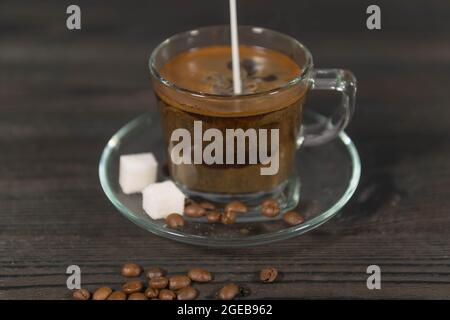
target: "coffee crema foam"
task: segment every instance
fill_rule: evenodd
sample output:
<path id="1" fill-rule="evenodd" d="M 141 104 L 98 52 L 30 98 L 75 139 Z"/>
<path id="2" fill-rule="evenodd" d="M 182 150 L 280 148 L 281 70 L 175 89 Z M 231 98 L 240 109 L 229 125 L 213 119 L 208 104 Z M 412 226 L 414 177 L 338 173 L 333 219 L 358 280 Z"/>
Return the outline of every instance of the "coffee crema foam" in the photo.
<path id="1" fill-rule="evenodd" d="M 203 93 L 222 95 L 233 95 L 233 83 L 231 57 L 231 47 L 226 45 L 220 46 L 211 46 L 200 48 L 196 48 L 179 54 L 170 60 L 160 71 L 162 77 L 179 87 Z M 301 70 L 297 64 L 287 56 L 277 51 L 261 47 L 241 45 L 239 49 L 241 60 L 240 64 L 243 94 L 248 94 L 268 91 L 282 86 L 288 83 L 293 79 L 301 74 Z"/>
<path id="2" fill-rule="evenodd" d="M 221 46 L 211 46 L 196 48 L 180 53 L 169 60 L 159 71 L 160 76 L 175 86 L 167 86 L 160 82 L 154 82 L 154 89 L 159 98 L 166 102 L 167 104 L 188 112 L 219 117 L 243 117 L 257 115 L 280 110 L 304 98 L 309 87 L 310 83 L 305 81 L 290 82 L 301 74 L 302 70 L 297 63 L 288 56 L 275 50 L 254 46 L 240 46 L 242 79 L 244 92 L 240 95 L 233 95 L 231 59 L 231 46 L 225 45 Z"/>

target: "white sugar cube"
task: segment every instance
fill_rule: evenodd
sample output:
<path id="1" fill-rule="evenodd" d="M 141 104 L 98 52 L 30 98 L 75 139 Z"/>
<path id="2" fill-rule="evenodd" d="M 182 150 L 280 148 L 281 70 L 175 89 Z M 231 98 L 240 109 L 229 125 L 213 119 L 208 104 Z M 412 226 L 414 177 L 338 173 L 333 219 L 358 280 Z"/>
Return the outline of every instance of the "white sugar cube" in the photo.
<path id="1" fill-rule="evenodd" d="M 166 218 L 169 214 L 174 213 L 183 214 L 184 206 L 185 196 L 171 180 L 159 183 L 151 184 L 143 190 L 143 208 L 150 217 L 154 219 L 161 219 Z"/>
<path id="2" fill-rule="evenodd" d="M 134 154 L 122 155 L 120 158 L 119 179 L 119 183 L 124 193 L 128 194 L 140 192 L 146 187 L 156 181 L 157 175 L 157 162 L 152 153 L 142 153 L 138 154 Z"/>

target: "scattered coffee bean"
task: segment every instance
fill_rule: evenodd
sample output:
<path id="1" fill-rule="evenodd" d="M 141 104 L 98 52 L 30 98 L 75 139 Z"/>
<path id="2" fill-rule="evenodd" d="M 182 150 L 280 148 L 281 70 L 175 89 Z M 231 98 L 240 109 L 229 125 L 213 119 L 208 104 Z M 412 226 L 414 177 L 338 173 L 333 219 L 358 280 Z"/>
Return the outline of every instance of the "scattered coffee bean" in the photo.
<path id="1" fill-rule="evenodd" d="M 235 298 L 239 293 L 240 289 L 237 285 L 233 283 L 230 283 L 221 288 L 217 294 L 217 297 L 222 300 L 231 300 Z"/>
<path id="2" fill-rule="evenodd" d="M 202 202 L 198 204 L 206 210 L 210 210 L 211 211 L 216 209 L 216 207 L 213 203 L 207 202 Z"/>
<path id="3" fill-rule="evenodd" d="M 149 279 L 156 277 L 160 277 L 165 276 L 166 272 L 164 269 L 157 267 L 152 267 L 148 269 L 146 273 L 146 277 Z"/>
<path id="4" fill-rule="evenodd" d="M 186 206 L 184 210 L 184 214 L 189 217 L 196 218 L 198 218 L 204 216 L 206 213 L 206 209 L 201 206 L 197 204 L 193 204 Z"/>
<path id="5" fill-rule="evenodd" d="M 263 201 L 261 205 L 261 213 L 265 216 L 269 217 L 273 217 L 277 216 L 280 212 L 280 208 L 278 203 L 279 202 L 273 199 L 267 199 Z"/>
<path id="6" fill-rule="evenodd" d="M 177 300 L 192 300 L 196 299 L 198 295 L 198 291 L 194 288 L 190 286 L 188 286 L 178 290 L 177 295 Z"/>
<path id="7" fill-rule="evenodd" d="M 224 210 L 225 214 L 227 212 L 244 213 L 247 212 L 247 206 L 241 202 L 237 201 L 232 201 L 226 205 Z"/>
<path id="8" fill-rule="evenodd" d="M 237 218 L 237 213 L 233 211 L 227 211 L 223 213 L 221 217 L 221 221 L 222 223 L 227 225 L 235 223 L 235 222 Z"/>
<path id="9" fill-rule="evenodd" d="M 134 263 L 127 263 L 122 266 L 121 274 L 125 277 L 137 277 L 141 274 L 142 270 L 142 269 L 138 264 Z"/>
<path id="10" fill-rule="evenodd" d="M 145 294 L 147 298 L 152 299 L 157 298 L 159 294 L 159 290 L 154 288 L 153 288 L 150 287 L 145 290 Z"/>
<path id="11" fill-rule="evenodd" d="M 199 282 L 208 282 L 212 280 L 212 276 L 210 272 L 207 270 L 200 268 L 194 268 L 188 271 L 188 276 L 192 281 Z"/>
<path id="12" fill-rule="evenodd" d="M 278 272 L 276 268 L 272 267 L 266 267 L 260 271 L 260 280 L 265 283 L 271 283 L 275 281 L 278 275 Z"/>
<path id="13" fill-rule="evenodd" d="M 159 294 L 159 299 L 162 300 L 172 300 L 176 299 L 176 294 L 171 290 L 166 289 L 162 289 Z"/>
<path id="14" fill-rule="evenodd" d="M 169 289 L 174 290 L 176 290 L 189 286 L 191 282 L 191 280 L 188 276 L 184 275 L 176 275 L 169 278 Z"/>
<path id="15" fill-rule="evenodd" d="M 86 289 L 82 288 L 73 292 L 73 296 L 72 294 L 73 299 L 78 300 L 89 300 L 91 296 L 91 293 Z"/>
<path id="16" fill-rule="evenodd" d="M 109 300 L 126 300 L 127 296 L 126 295 L 123 291 L 115 291 L 106 299 Z"/>
<path id="17" fill-rule="evenodd" d="M 216 211 L 212 211 L 208 213 L 207 214 L 207 220 L 210 222 L 217 222 L 221 220 L 221 213 Z"/>
<path id="18" fill-rule="evenodd" d="M 241 228 L 239 231 L 241 234 L 246 235 L 250 233 L 250 230 L 247 228 Z"/>
<path id="19" fill-rule="evenodd" d="M 293 211 L 288 211 L 290 212 L 285 213 L 284 218 L 283 216 L 284 221 L 291 225 L 296 225 L 300 224 L 304 222 L 304 217 L 298 213 Z"/>
<path id="20" fill-rule="evenodd" d="M 193 268 L 188 271 L 187 275 L 176 275 L 169 278 L 165 277 L 166 271 L 158 267 L 153 267 L 148 269 L 145 275 L 149 278 L 148 287 L 143 293 L 144 285 L 140 280 L 131 280 L 122 285 L 122 290 L 113 291 L 110 287 L 99 287 L 92 295 L 92 300 L 127 300 L 127 295 L 129 300 L 172 300 L 176 299 L 181 300 L 193 300 L 197 298 L 199 294 L 198 290 L 191 286 L 192 281 L 201 283 L 210 282 L 212 279 L 212 275 L 208 270 L 201 268 Z M 217 292 L 217 298 L 224 300 L 229 300 L 233 299 L 238 295 L 243 297 L 246 290 L 233 283 L 228 283 Z M 260 271 L 260 279 L 264 282 L 272 282 L 276 280 L 277 276 L 277 270 L 272 267 L 267 267 Z M 121 274 L 125 276 L 138 275 L 142 272 L 142 268 L 138 265 L 134 263 L 127 263 L 122 268 Z M 90 292 L 85 289 L 80 289 L 73 292 L 73 298 L 76 300 L 89 300 L 91 296 Z M 236 211 L 230 209 L 223 214 L 219 214 L 234 222 L 237 215 Z"/>
<path id="21" fill-rule="evenodd" d="M 161 289 L 166 288 L 169 282 L 168 278 L 162 276 L 160 277 L 155 277 L 150 279 L 149 282 L 149 287 L 156 289 Z"/>
<path id="22" fill-rule="evenodd" d="M 128 300 L 148 300 L 145 294 L 144 294 L 140 292 L 136 292 L 129 295 Z"/>
<path id="23" fill-rule="evenodd" d="M 108 287 L 99 287 L 93 294 L 93 300 L 105 300 L 111 295 L 112 291 L 112 289 Z"/>
<path id="24" fill-rule="evenodd" d="M 122 285 L 122 290 L 127 294 L 135 293 L 137 292 L 141 292 L 143 289 L 143 284 L 142 282 L 138 280 L 133 280 L 135 281 L 130 281 Z"/>
<path id="25" fill-rule="evenodd" d="M 166 217 L 166 223 L 170 228 L 175 229 L 179 229 L 183 228 L 184 224 L 184 219 L 181 215 L 176 213 L 172 213 Z"/>

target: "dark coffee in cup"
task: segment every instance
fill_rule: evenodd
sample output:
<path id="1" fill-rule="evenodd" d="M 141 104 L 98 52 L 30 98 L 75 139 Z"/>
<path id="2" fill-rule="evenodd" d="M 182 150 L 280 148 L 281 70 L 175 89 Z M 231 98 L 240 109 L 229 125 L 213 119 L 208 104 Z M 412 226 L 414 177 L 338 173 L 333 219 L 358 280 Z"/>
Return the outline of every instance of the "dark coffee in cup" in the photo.
<path id="1" fill-rule="evenodd" d="M 160 68 L 159 75 L 165 81 L 153 81 L 162 118 L 169 161 L 169 170 L 173 180 L 186 190 L 204 193 L 227 194 L 240 194 L 270 192 L 285 183 L 291 173 L 301 124 L 303 103 L 309 86 L 307 82 L 293 82 L 303 71 L 292 58 L 276 50 L 255 46 L 240 46 L 241 72 L 243 93 L 237 96 L 233 94 L 231 63 L 231 47 L 226 45 L 214 45 L 190 49 L 175 55 Z M 251 148 L 248 142 L 245 146 L 245 155 L 246 163 L 237 163 L 237 140 L 234 144 L 234 163 L 175 163 L 171 157 L 175 143 L 171 138 L 174 131 L 180 128 L 186 129 L 194 138 L 195 124 L 201 123 L 203 133 L 209 129 L 216 129 L 226 138 L 228 129 L 256 130 L 265 129 L 269 132 L 278 128 L 277 167 L 273 174 L 261 174 L 261 169 L 270 166 L 266 163 L 249 163 Z M 229 151 L 224 141 L 222 152 L 224 156 Z M 273 142 L 269 140 L 269 154 Z M 189 157 L 193 159 L 194 147 Z M 210 142 L 203 142 L 203 148 Z"/>

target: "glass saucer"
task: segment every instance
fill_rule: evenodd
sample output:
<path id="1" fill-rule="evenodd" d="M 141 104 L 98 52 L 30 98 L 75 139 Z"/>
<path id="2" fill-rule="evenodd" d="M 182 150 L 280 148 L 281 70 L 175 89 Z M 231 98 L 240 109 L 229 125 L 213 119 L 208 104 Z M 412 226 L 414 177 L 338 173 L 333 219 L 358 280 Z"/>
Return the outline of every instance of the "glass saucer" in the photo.
<path id="1" fill-rule="evenodd" d="M 119 158 L 122 154 L 146 152 L 153 152 L 160 163 L 164 161 L 164 151 L 158 115 L 146 113 L 128 123 L 110 138 L 102 154 L 99 166 L 100 181 L 103 189 L 109 199 L 122 214 L 139 226 L 157 235 L 190 244 L 221 247 L 237 247 L 263 244 L 285 239 L 305 233 L 323 224 L 335 215 L 349 201 L 359 182 L 361 168 L 360 159 L 356 148 L 350 138 L 343 132 L 335 140 L 324 145 L 307 148 L 303 147 L 297 153 L 295 165 L 296 175 L 291 178 L 289 183 L 301 186 L 300 192 L 292 192 L 286 194 L 296 198 L 291 200 L 298 203 L 297 209 L 305 218 L 304 223 L 296 226 L 290 226 L 283 221 L 281 213 L 278 218 L 266 218 L 250 219 L 244 215 L 234 224 L 228 225 L 207 222 L 206 219 L 188 219 L 185 228 L 179 231 L 167 228 L 164 220 L 154 220 L 147 215 L 142 208 L 142 194 L 127 195 L 122 192 L 118 183 Z M 308 123 L 316 123 L 321 116 L 313 113 L 306 113 L 303 120 Z M 159 171 L 159 179 L 164 180 L 164 173 Z"/>

